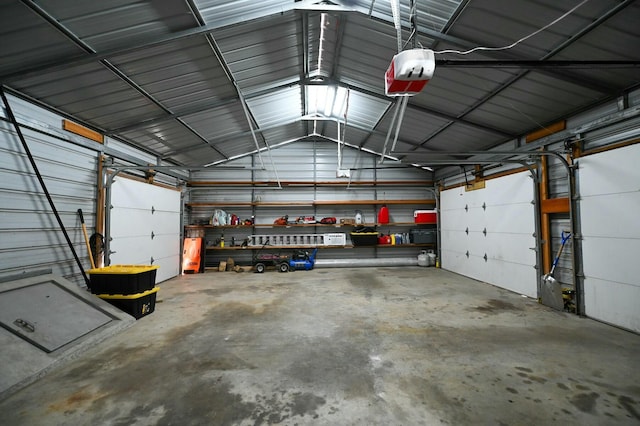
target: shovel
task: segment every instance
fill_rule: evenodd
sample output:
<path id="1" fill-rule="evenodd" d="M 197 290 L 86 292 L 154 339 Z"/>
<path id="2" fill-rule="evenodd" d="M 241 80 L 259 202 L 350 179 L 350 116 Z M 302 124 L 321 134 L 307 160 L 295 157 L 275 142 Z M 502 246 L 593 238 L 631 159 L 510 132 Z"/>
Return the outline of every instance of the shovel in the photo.
<path id="1" fill-rule="evenodd" d="M 561 238 L 561 245 L 553 262 L 550 272 L 542 277 L 541 295 L 542 303 L 555 309 L 559 310 L 563 310 L 564 306 L 564 302 L 561 289 L 553 275 L 561 254 L 566 243 L 571 237 L 571 233 L 569 232 L 562 231 Z"/>
<path id="2" fill-rule="evenodd" d="M 79 215 L 81 223 L 83 233 L 88 252 L 88 257 L 89 257 L 92 269 L 95 269 L 95 265 L 92 253 L 88 236 L 84 219 L 82 209 L 78 209 L 77 212 Z"/>

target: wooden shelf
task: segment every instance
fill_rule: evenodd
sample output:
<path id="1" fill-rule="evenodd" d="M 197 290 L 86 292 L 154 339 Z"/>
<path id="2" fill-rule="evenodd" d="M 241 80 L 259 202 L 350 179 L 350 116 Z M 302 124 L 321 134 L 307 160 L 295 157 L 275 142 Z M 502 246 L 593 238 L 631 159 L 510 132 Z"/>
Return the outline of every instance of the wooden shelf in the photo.
<path id="1" fill-rule="evenodd" d="M 435 199 L 407 199 L 405 200 L 322 200 L 308 201 L 286 202 L 250 202 L 232 201 L 210 202 L 197 202 L 185 203 L 186 206 L 193 207 L 283 207 L 293 207 L 306 206 L 310 207 L 317 206 L 329 206 L 333 205 L 340 206 L 375 205 L 421 205 L 425 204 L 430 205 L 435 204 Z"/>
<path id="2" fill-rule="evenodd" d="M 408 181 L 390 180 L 382 180 L 352 181 L 345 180 L 341 181 L 252 181 L 191 181 L 186 184 L 191 187 L 214 187 L 237 186 L 276 187 L 280 184 L 282 186 L 300 186 L 305 187 L 330 186 L 417 186 L 432 187 L 435 182 L 428 180 L 412 180 Z"/>
<path id="3" fill-rule="evenodd" d="M 239 229 L 262 228 L 285 228 L 289 229 L 294 228 L 322 227 L 341 228 L 347 227 L 354 228 L 358 226 L 368 227 L 405 226 L 436 225 L 434 224 L 426 223 L 404 222 L 392 222 L 384 224 L 372 223 L 365 223 L 360 225 L 344 224 L 323 224 L 319 223 L 313 224 L 295 224 L 285 225 L 265 224 L 243 225 L 224 225 L 220 226 L 208 225 L 185 225 L 185 229 Z"/>
<path id="4" fill-rule="evenodd" d="M 206 250 L 224 251 L 233 250 L 262 250 L 260 249 L 269 250 L 300 249 L 311 249 L 315 248 L 322 249 L 343 249 L 366 248 L 409 248 L 430 247 L 434 247 L 436 244 L 402 244 L 392 245 L 378 245 L 356 246 L 352 245 L 310 246 L 306 245 L 300 246 L 274 246 L 270 245 L 262 246 L 249 246 L 245 247 L 235 246 L 231 247 L 207 246 Z"/>

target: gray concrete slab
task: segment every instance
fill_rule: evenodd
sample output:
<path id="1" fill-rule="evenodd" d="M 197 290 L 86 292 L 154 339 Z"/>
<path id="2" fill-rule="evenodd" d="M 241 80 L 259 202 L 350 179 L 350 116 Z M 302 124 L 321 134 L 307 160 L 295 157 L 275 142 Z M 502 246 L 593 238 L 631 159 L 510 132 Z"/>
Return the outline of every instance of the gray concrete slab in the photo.
<path id="1" fill-rule="evenodd" d="M 640 423 L 640 336 L 587 319 L 553 310 L 527 298 L 432 267 L 334 269 L 260 274 L 227 272 L 185 276 L 161 283 L 156 312 L 21 391 L 0 402 L 2 425 L 253 425 L 268 424 L 305 425 L 547 425 L 636 425 Z"/>
<path id="2" fill-rule="evenodd" d="M 111 336 L 120 332 L 135 323 L 135 319 L 73 283 L 48 271 L 41 273 L 37 271 L 32 274 L 23 274 L 3 281 L 0 287 L 3 300 L 0 304 L 2 328 L 0 326 L 0 400 L 43 376 Z M 12 321 L 25 319 L 32 328 L 20 333 L 9 331 L 18 328 Z M 28 290 L 25 297 L 15 297 L 14 293 Z M 53 350 L 46 351 L 47 343 Z M 38 299 L 31 304 L 29 298 Z M 38 347 L 38 342 L 45 346 Z"/>

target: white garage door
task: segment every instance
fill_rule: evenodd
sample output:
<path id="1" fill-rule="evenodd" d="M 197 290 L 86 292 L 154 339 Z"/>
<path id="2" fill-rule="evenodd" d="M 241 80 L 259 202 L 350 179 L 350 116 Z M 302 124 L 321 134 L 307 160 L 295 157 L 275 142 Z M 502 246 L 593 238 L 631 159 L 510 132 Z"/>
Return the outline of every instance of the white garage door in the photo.
<path id="1" fill-rule="evenodd" d="M 535 219 L 533 184 L 528 171 L 495 179 L 486 180 L 486 188 L 467 192 L 463 187 L 446 190 L 441 193 L 441 241 L 442 267 L 448 270 L 516 292 L 532 297 L 537 297 L 536 255 L 534 250 L 536 243 L 534 235 Z"/>
<path id="2" fill-rule="evenodd" d="M 637 265 L 640 251 L 640 224 L 638 220 L 640 209 L 640 169 L 638 165 L 640 158 L 640 145 L 635 145 L 585 157 L 579 160 L 578 176 L 581 199 L 580 203 L 584 278 L 584 293 L 585 313 L 590 317 L 640 333 L 640 269 Z"/>
<path id="3" fill-rule="evenodd" d="M 178 275 L 180 263 L 180 213 L 181 199 L 179 191 L 153 185 L 122 177 L 117 177 L 114 181 L 112 186 L 111 235 L 112 239 L 110 248 L 113 252 L 110 258 L 112 264 L 151 264 L 160 266 L 157 272 L 156 282 L 160 282 Z"/>

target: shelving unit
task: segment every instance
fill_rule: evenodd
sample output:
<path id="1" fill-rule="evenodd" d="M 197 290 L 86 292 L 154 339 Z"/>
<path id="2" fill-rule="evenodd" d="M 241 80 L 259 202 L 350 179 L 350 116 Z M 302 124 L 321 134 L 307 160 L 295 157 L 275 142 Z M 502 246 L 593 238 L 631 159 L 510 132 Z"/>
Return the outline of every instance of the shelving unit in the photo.
<path id="1" fill-rule="evenodd" d="M 385 245 L 355 246 L 351 244 L 346 245 L 316 246 L 313 248 L 324 249 L 347 249 L 370 248 L 412 248 L 410 247 L 419 248 L 430 248 L 435 247 L 435 244 L 409 244 Z M 238 246 L 230 247 L 209 246 L 205 249 L 216 251 L 238 251 L 236 250 L 245 251 L 258 250 L 262 249 L 262 246 L 252 246 L 242 247 Z M 312 248 L 309 246 L 277 246 L 267 245 L 265 248 L 276 250 L 297 249 L 305 249 Z"/>
<path id="2" fill-rule="evenodd" d="M 413 221 L 413 210 L 434 209 L 437 201 L 429 195 L 425 196 L 420 188 L 432 186 L 433 182 L 421 180 L 379 180 L 372 171 L 373 180 L 363 180 L 351 182 L 321 181 L 280 181 L 276 192 L 276 182 L 256 180 L 219 182 L 207 180 L 189 182 L 189 186 L 197 189 L 210 188 L 211 195 L 206 197 L 198 196 L 185 203 L 186 211 L 192 213 L 191 219 L 207 220 L 217 209 L 237 215 L 243 223 L 246 218 L 255 218 L 253 224 L 228 225 L 194 224 L 185 226 L 185 236 L 196 229 L 204 238 L 207 263 L 213 265 L 229 256 L 242 263 L 247 261 L 260 250 L 284 251 L 317 247 L 329 258 L 336 257 L 347 258 L 376 257 L 378 252 L 393 257 L 412 255 L 417 250 L 435 248 L 437 244 L 410 244 L 405 238 L 405 244 L 353 245 L 350 234 L 357 225 L 340 223 L 340 218 L 354 218 L 356 211 L 362 211 L 365 221 L 358 226 L 375 229 L 381 234 L 408 235 L 411 228 L 424 228 L 425 224 L 418 224 Z M 346 245 L 325 245 L 320 243 L 296 245 L 302 234 L 305 238 L 311 234 L 345 234 Z M 392 212 L 391 223 L 377 224 L 377 212 L 382 205 L 388 206 Z M 318 223 L 290 223 L 286 225 L 275 225 L 274 220 L 287 215 L 290 222 L 294 222 L 299 217 L 314 217 Z M 255 244 L 256 237 L 272 238 L 274 245 Z M 336 217 L 338 224 L 324 224 L 319 221 L 325 217 Z M 357 189 L 350 193 L 343 193 L 343 187 Z M 219 246 L 220 238 L 224 237 L 225 247 Z M 286 238 L 286 245 L 280 244 L 280 237 Z M 349 196 L 359 199 L 340 199 Z M 234 188 L 245 188 L 238 193 Z M 241 247 L 246 240 L 250 244 Z"/>
<path id="3" fill-rule="evenodd" d="M 297 202 L 240 202 L 230 201 L 185 203 L 188 207 L 277 207 L 281 208 L 296 207 L 333 206 L 367 206 L 390 205 L 435 205 L 435 199 L 408 199 L 406 200 L 348 200 L 338 201 L 320 200 Z M 280 225 L 269 223 L 255 223 L 251 225 L 212 225 L 208 224 L 198 225 L 186 225 L 184 230 L 204 230 L 203 234 L 210 230 L 214 230 L 220 233 L 247 230 L 249 234 L 253 234 L 256 229 L 280 229 L 284 230 L 309 229 L 319 229 L 328 231 L 338 229 L 349 229 L 344 233 L 348 235 L 350 231 L 354 229 L 355 225 L 338 223 L 332 224 L 313 223 Z M 338 245 L 316 245 L 321 249 L 344 249 L 377 248 L 389 249 L 396 248 L 433 248 L 436 244 L 420 244 L 405 243 L 393 245 L 389 244 L 358 246 L 352 244 Z M 423 224 L 412 222 L 391 222 L 383 224 L 372 222 L 357 225 L 364 227 L 385 229 L 433 226 L 433 224 Z M 224 248 L 217 245 L 206 244 L 205 249 L 209 251 L 250 251 L 260 249 L 264 246 L 255 245 L 242 247 L 229 245 L 229 241 L 227 238 L 227 244 Z M 308 245 L 266 245 L 270 249 L 276 250 L 287 249 L 299 249 L 313 247 Z"/>

